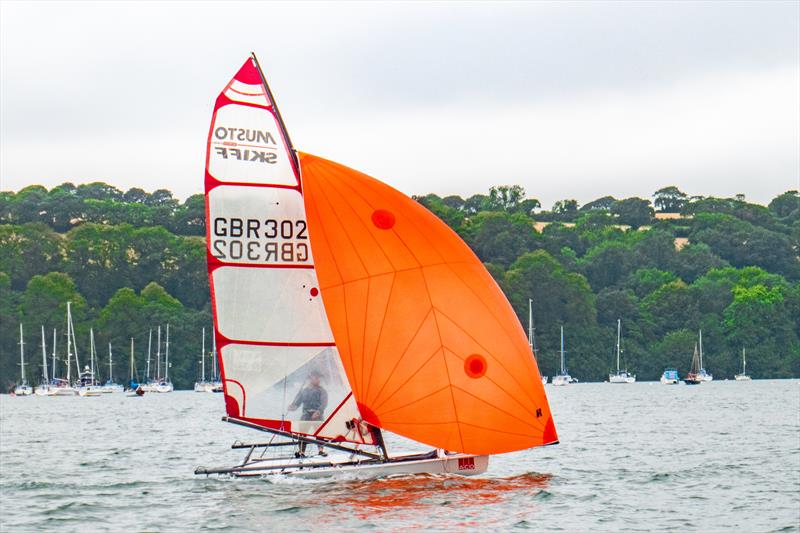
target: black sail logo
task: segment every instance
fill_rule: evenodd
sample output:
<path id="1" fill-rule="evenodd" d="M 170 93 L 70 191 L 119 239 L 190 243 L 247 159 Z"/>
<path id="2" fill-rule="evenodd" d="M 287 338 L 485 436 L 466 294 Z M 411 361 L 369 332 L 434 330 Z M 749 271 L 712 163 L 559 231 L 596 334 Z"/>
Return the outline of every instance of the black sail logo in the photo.
<path id="1" fill-rule="evenodd" d="M 218 126 L 213 129 L 214 143 L 218 145 L 214 147 L 214 152 L 223 159 L 230 159 L 257 163 L 276 164 L 278 155 L 272 151 L 277 148 L 277 142 L 270 131 L 234 127 Z"/>

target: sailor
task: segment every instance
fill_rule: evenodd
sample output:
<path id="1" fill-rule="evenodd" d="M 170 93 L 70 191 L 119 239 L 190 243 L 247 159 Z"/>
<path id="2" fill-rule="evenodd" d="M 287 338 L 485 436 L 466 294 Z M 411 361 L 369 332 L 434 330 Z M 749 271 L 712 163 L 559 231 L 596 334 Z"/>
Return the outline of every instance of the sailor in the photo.
<path id="1" fill-rule="evenodd" d="M 288 411 L 294 411 L 300 408 L 302 409 L 301 421 L 322 421 L 324 416 L 324 411 L 327 405 L 328 399 L 327 391 L 321 385 L 322 373 L 315 369 L 310 371 L 308 381 L 299 391 L 293 401 L 288 407 Z M 301 458 L 305 456 L 306 443 L 302 441 L 299 445 L 299 451 L 296 455 Z M 323 448 L 320 444 L 319 449 L 319 455 L 326 456 Z"/>

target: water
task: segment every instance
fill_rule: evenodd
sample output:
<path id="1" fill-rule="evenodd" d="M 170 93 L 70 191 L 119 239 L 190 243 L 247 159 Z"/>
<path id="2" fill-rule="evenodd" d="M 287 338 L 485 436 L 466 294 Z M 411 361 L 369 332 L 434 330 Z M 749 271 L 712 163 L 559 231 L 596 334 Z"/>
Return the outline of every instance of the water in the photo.
<path id="1" fill-rule="evenodd" d="M 562 444 L 492 458 L 489 473 L 480 477 L 410 477 L 371 481 L 325 481 L 207 478 L 193 476 L 194 467 L 232 465 L 242 458 L 241 451 L 227 448 L 235 439 L 258 440 L 261 434 L 218 421 L 223 409 L 221 396 L 188 392 L 132 398 L 116 395 L 93 398 L 0 398 L 0 531 L 264 531 L 395 530 L 524 529 L 554 531 L 800 531 L 800 381 L 793 381 L 715 382 L 694 387 L 639 383 L 632 385 L 582 384 L 561 388 L 547 387 Z"/>

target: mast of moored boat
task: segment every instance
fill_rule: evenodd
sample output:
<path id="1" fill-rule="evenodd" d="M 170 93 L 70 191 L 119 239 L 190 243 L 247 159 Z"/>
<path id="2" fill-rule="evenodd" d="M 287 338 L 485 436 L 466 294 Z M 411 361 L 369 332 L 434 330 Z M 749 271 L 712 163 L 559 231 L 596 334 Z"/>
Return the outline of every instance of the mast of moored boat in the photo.
<path id="1" fill-rule="evenodd" d="M 165 355 L 165 373 L 164 380 L 169 383 L 169 322 L 166 327 L 166 332 Z"/>
<path id="2" fill-rule="evenodd" d="M 70 329 L 69 333 L 71 336 L 74 353 L 77 375 L 77 376 L 80 381 L 81 367 L 80 369 L 79 358 L 75 329 L 72 320 L 71 311 L 69 317 L 69 327 Z"/>
<path id="3" fill-rule="evenodd" d="M 157 331 L 157 348 L 156 359 L 157 357 L 156 366 L 156 374 L 155 381 L 161 381 L 161 368 L 160 364 L 161 362 L 160 358 L 161 352 L 160 353 L 161 341 L 161 329 L 159 324 Z"/>
<path id="4" fill-rule="evenodd" d="M 94 367 L 94 362 L 96 355 L 96 349 L 95 345 L 93 332 L 93 328 L 90 328 L 90 362 L 91 382 L 90 384 L 94 385 L 94 374 L 95 376 Z"/>
<path id="5" fill-rule="evenodd" d="M 564 339 L 564 329 L 562 324 L 560 331 L 560 347 L 561 369 L 561 375 L 566 374 L 565 363 Z"/>
<path id="6" fill-rule="evenodd" d="M 130 369 L 129 367 L 130 374 L 130 378 L 129 383 L 133 383 L 134 377 L 134 339 L 132 336 L 130 339 Z"/>
<path id="7" fill-rule="evenodd" d="M 743 370 L 742 374 L 745 375 L 746 375 L 746 356 L 745 347 L 742 348 L 743 366 Z"/>
<path id="8" fill-rule="evenodd" d="M 618 317 L 618 326 L 616 346 L 616 366 L 617 374 L 621 373 L 620 372 L 620 363 L 621 341 L 621 321 Z"/>
<path id="9" fill-rule="evenodd" d="M 72 353 L 72 344 L 71 325 L 72 321 L 71 316 L 71 302 L 67 302 L 67 329 L 66 333 L 67 341 L 67 359 L 66 363 L 67 371 L 67 382 L 68 386 L 72 386 L 71 375 Z"/>
<path id="10" fill-rule="evenodd" d="M 702 330 L 699 330 L 699 368 L 701 372 L 704 368 L 703 361 L 703 353 L 702 334 Z"/>
<path id="11" fill-rule="evenodd" d="M 152 331 L 152 328 L 150 328 L 148 338 L 148 347 L 146 367 L 146 375 L 145 382 L 150 381 L 151 358 Z"/>
<path id="12" fill-rule="evenodd" d="M 202 331 L 202 338 L 201 359 L 201 383 L 205 383 L 205 329 L 203 326 Z"/>
<path id="13" fill-rule="evenodd" d="M 43 372 L 43 383 L 45 384 L 49 383 L 48 368 L 47 362 L 46 343 L 44 326 L 42 324 L 41 327 L 42 352 L 43 362 L 42 366 Z"/>
<path id="14" fill-rule="evenodd" d="M 20 352 L 20 375 L 21 383 L 25 384 L 25 378 L 24 365 L 25 367 L 24 358 L 24 352 L 23 329 L 23 325 L 24 324 L 20 323 L 19 328 L 20 342 L 19 340 Z"/>
<path id="15" fill-rule="evenodd" d="M 108 344 L 108 350 L 109 360 L 108 364 L 109 368 L 109 374 L 108 381 L 109 383 L 113 383 L 113 368 L 112 351 L 112 347 L 110 341 Z"/>
<path id="16" fill-rule="evenodd" d="M 54 380 L 56 379 L 56 352 L 57 336 L 57 332 L 56 328 L 53 328 L 53 337 L 52 360 L 52 370 L 51 375 Z"/>

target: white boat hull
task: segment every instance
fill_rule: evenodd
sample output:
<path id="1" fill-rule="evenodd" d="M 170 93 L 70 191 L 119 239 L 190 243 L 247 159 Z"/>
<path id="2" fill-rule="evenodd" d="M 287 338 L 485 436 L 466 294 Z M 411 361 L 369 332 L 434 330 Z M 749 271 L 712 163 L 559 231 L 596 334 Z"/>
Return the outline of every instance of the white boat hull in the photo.
<path id="1" fill-rule="evenodd" d="M 78 388 L 78 395 L 82 397 L 95 397 L 99 396 L 103 393 L 101 387 L 97 386 L 86 386 Z"/>
<path id="2" fill-rule="evenodd" d="M 204 392 L 209 393 L 213 392 L 213 384 L 209 382 L 196 382 L 194 385 L 194 392 Z"/>
<path id="3" fill-rule="evenodd" d="M 166 383 L 152 383 L 144 384 L 140 385 L 144 392 L 157 393 L 166 393 L 173 392 L 174 388 L 173 384 L 170 382 Z"/>
<path id="4" fill-rule="evenodd" d="M 631 383 L 635 383 L 637 377 L 623 373 L 619 374 L 609 374 L 609 383 L 626 383 L 630 384 Z"/>
<path id="5" fill-rule="evenodd" d="M 663 375 L 660 379 L 661 384 L 668 384 L 666 385 L 673 384 L 679 384 L 681 380 L 677 379 L 665 378 Z"/>
<path id="6" fill-rule="evenodd" d="M 105 385 L 101 386 L 101 393 L 105 394 L 114 393 L 121 393 L 125 391 L 123 385 L 117 384 L 111 384 L 109 385 Z"/>
<path id="7" fill-rule="evenodd" d="M 552 385 L 557 386 L 565 386 L 572 383 L 572 378 L 568 375 L 557 375 L 552 378 Z"/>
<path id="8" fill-rule="evenodd" d="M 241 477 L 277 475 L 308 478 L 343 477 L 350 479 L 370 479 L 395 475 L 434 474 L 454 474 L 470 476 L 484 473 L 488 469 L 489 456 L 480 456 L 456 454 L 428 458 L 404 460 L 402 455 L 388 462 L 376 462 L 368 461 L 354 464 L 346 455 L 339 460 L 316 457 L 308 459 L 292 459 L 285 468 L 268 470 L 258 463 L 251 464 L 232 474 Z"/>
<path id="9" fill-rule="evenodd" d="M 735 375 L 735 380 L 738 381 L 751 381 L 752 379 L 750 376 L 742 374 L 739 374 Z"/>
<path id="10" fill-rule="evenodd" d="M 23 386 L 19 386 L 15 387 L 14 391 L 14 395 L 19 396 L 28 396 L 33 394 L 33 389 L 29 386 L 25 385 Z"/>

